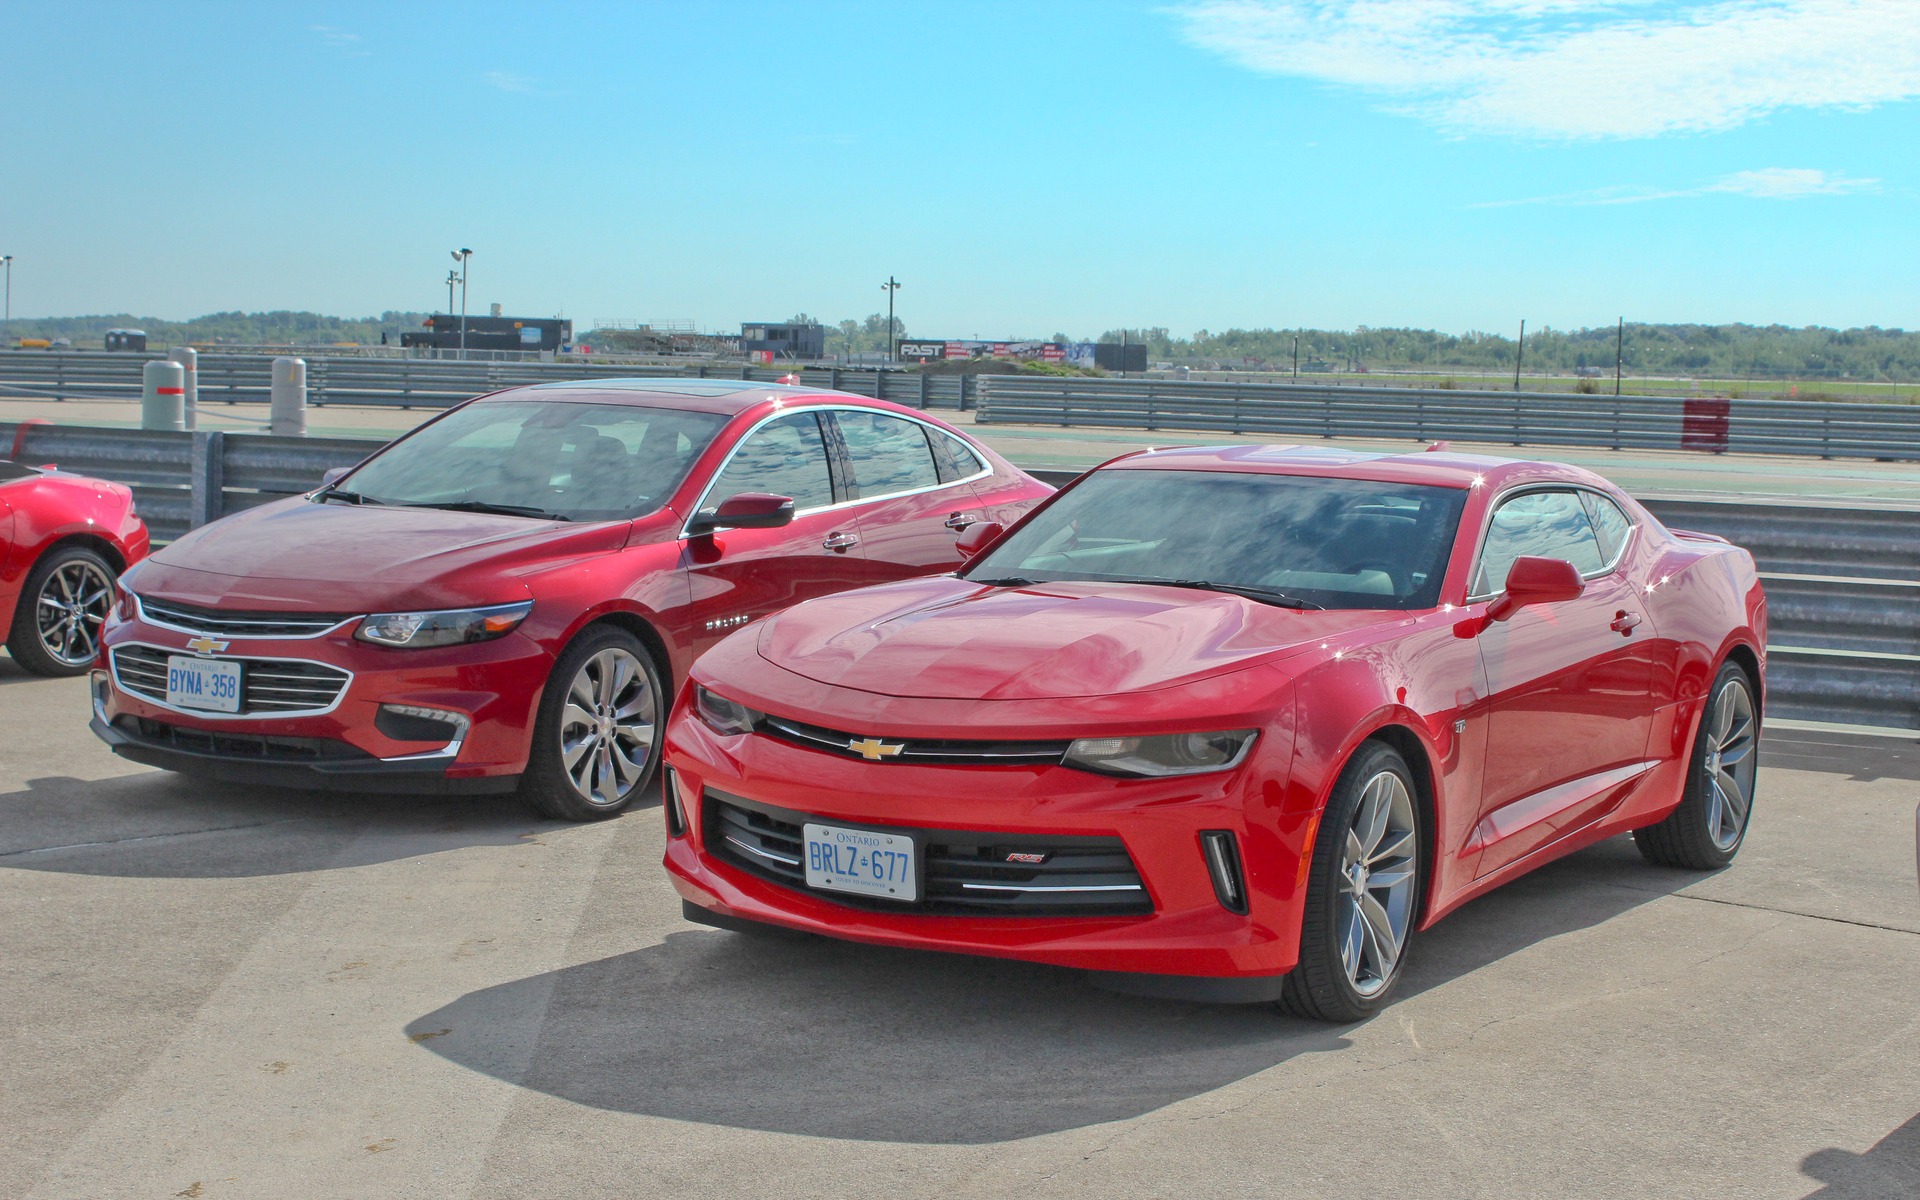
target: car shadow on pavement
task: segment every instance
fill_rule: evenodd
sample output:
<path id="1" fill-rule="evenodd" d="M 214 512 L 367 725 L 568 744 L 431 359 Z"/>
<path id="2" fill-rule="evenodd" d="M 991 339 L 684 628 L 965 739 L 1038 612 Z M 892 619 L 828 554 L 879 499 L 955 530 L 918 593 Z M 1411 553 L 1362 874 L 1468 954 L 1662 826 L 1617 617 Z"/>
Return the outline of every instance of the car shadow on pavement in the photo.
<path id="1" fill-rule="evenodd" d="M 220 783 L 158 770 L 99 780 L 54 777 L 29 780 L 26 789 L 0 795 L 0 867 L 131 878 L 241 878 L 363 866 L 475 846 L 516 844 L 536 833 L 546 837 L 581 827 L 536 817 L 513 795 L 443 797 L 323 792 Z M 635 811 L 643 811 L 659 802 L 656 787 Z"/>
<path id="2" fill-rule="evenodd" d="M 1007 961 L 877 947 L 793 934 L 723 932 L 689 925 L 655 945 L 469 994 L 409 1024 L 406 1034 L 454 1063 L 578 1104 L 686 1121 L 815 1137 L 922 1144 L 984 1144 L 1127 1119 L 1220 1089 L 1300 1056 L 1347 1047 L 1344 1028 L 1291 1019 L 1269 1006 L 1202 1005 L 1123 996 L 1093 989 L 1077 971 Z M 1466 907 L 1425 934 L 1409 967 L 1403 999 L 1467 974 L 1535 943 L 1610 919 L 1698 878 L 1678 872 L 1649 872 L 1628 842 L 1629 868 L 1616 849 L 1575 856 Z M 547 1020 L 530 1059 L 521 1039 L 525 1014 L 544 1010 Z M 1630 869 L 1633 887 L 1613 882 Z"/>
<path id="3" fill-rule="evenodd" d="M 1834 1147 L 1807 1156 L 1800 1167 L 1805 1175 L 1826 1185 L 1809 1194 L 1807 1200 L 1877 1200 L 1920 1196 L 1920 1115 L 1916 1115 L 1862 1155 Z"/>

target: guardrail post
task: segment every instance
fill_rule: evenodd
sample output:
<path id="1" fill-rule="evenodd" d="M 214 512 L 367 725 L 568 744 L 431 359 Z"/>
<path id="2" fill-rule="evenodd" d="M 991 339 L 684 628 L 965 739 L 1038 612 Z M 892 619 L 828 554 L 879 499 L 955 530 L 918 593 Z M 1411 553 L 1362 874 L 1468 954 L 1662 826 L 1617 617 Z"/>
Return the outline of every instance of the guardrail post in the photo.
<path id="1" fill-rule="evenodd" d="M 224 513 L 223 497 L 224 481 L 224 431 L 194 431 L 190 455 L 190 528 L 196 528 L 219 519 Z"/>
<path id="2" fill-rule="evenodd" d="M 926 373 L 922 372 L 919 377 L 919 400 L 918 407 L 924 411 L 929 407 L 929 386 L 930 378 Z"/>
<path id="3" fill-rule="evenodd" d="M 184 397 L 183 406 L 184 428 L 190 431 L 197 428 L 197 351 L 191 347 L 173 347 L 168 357 L 181 365 L 184 375 Z"/>
<path id="4" fill-rule="evenodd" d="M 303 359 L 291 357 L 278 357 L 273 360 L 270 390 L 270 434 L 286 436 L 306 436 L 306 364 Z"/>
<path id="5" fill-rule="evenodd" d="M 143 364 L 142 428 L 153 430 L 184 430 L 184 370 L 178 362 L 155 360 Z"/>

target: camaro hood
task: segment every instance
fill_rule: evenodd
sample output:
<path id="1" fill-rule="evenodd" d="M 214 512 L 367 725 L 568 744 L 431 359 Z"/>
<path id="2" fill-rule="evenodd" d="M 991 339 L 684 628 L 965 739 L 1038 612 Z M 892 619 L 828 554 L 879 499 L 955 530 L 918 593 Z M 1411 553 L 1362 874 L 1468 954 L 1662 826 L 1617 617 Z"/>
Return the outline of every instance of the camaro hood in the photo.
<path id="1" fill-rule="evenodd" d="M 525 590 L 510 583 L 500 596 L 473 594 L 474 580 L 485 580 L 500 590 L 500 577 L 574 556 L 612 551 L 627 541 L 627 522 L 580 525 L 442 510 L 312 503 L 296 497 L 249 510 L 194 531 L 155 554 L 131 582 L 135 590 L 194 604 L 319 611 L 353 611 L 405 605 L 483 603 L 514 599 Z"/>
<path id="2" fill-rule="evenodd" d="M 1352 629 L 1402 617 L 1399 613 L 1298 611 L 1273 607 L 1232 595 L 1171 587 L 1079 581 L 994 589 L 951 577 L 905 581 L 810 601 L 770 618 L 759 630 L 758 653 L 774 665 L 821 683 L 894 696 L 995 700 L 1093 696 L 1166 688 L 1283 657 Z"/>

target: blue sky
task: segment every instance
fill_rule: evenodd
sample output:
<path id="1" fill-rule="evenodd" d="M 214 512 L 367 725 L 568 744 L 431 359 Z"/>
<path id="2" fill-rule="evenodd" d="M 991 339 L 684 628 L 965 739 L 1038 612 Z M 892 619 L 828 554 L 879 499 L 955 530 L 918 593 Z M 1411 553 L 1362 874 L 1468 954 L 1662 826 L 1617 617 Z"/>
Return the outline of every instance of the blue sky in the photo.
<path id="1" fill-rule="evenodd" d="M 471 308 L 595 318 L 690 319 L 709 329 L 806 312 L 829 320 L 883 310 L 882 280 L 898 275 L 901 319 L 919 336 L 1089 335 L 1122 324 L 1173 328 L 1419 326 L 1455 331 L 1650 321 L 1920 326 L 1920 0 L 1726 0 L 1705 4 L 1578 0 L 1373 0 L 1357 3 L 662 3 L 623 4 L 72 3 L 6 7 L 0 97 L 0 253 L 13 253 L 16 315 L 115 312 L 178 318 L 224 309 L 309 309 L 345 315 L 444 306 L 449 248 L 473 247 Z"/>

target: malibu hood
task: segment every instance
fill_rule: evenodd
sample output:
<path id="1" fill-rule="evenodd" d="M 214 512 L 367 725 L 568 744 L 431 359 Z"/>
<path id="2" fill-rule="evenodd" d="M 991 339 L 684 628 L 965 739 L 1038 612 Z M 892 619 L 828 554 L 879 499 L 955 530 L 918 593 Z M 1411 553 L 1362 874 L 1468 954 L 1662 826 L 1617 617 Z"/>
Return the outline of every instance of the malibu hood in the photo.
<path id="1" fill-rule="evenodd" d="M 774 665 L 818 682 L 887 695 L 927 698 L 1010 700 L 1095 696 L 1170 687 L 1292 655 L 1354 628 L 1402 618 L 1398 613 L 1288 610 L 1222 593 L 1148 585 L 1077 581 L 993 589 L 949 576 L 864 589 L 803 603 L 768 620 L 759 630 L 758 654 Z"/>
<path id="2" fill-rule="evenodd" d="M 512 575 L 572 557 L 615 551 L 627 542 L 627 522 L 573 525 L 506 516 L 427 509 L 314 503 L 295 498 L 252 509 L 193 531 L 141 563 L 131 584 L 135 590 L 192 604 L 326 612 L 363 611 L 374 608 L 502 602 L 526 594 Z M 475 587 L 501 592 L 505 594 L 476 594 Z"/>

